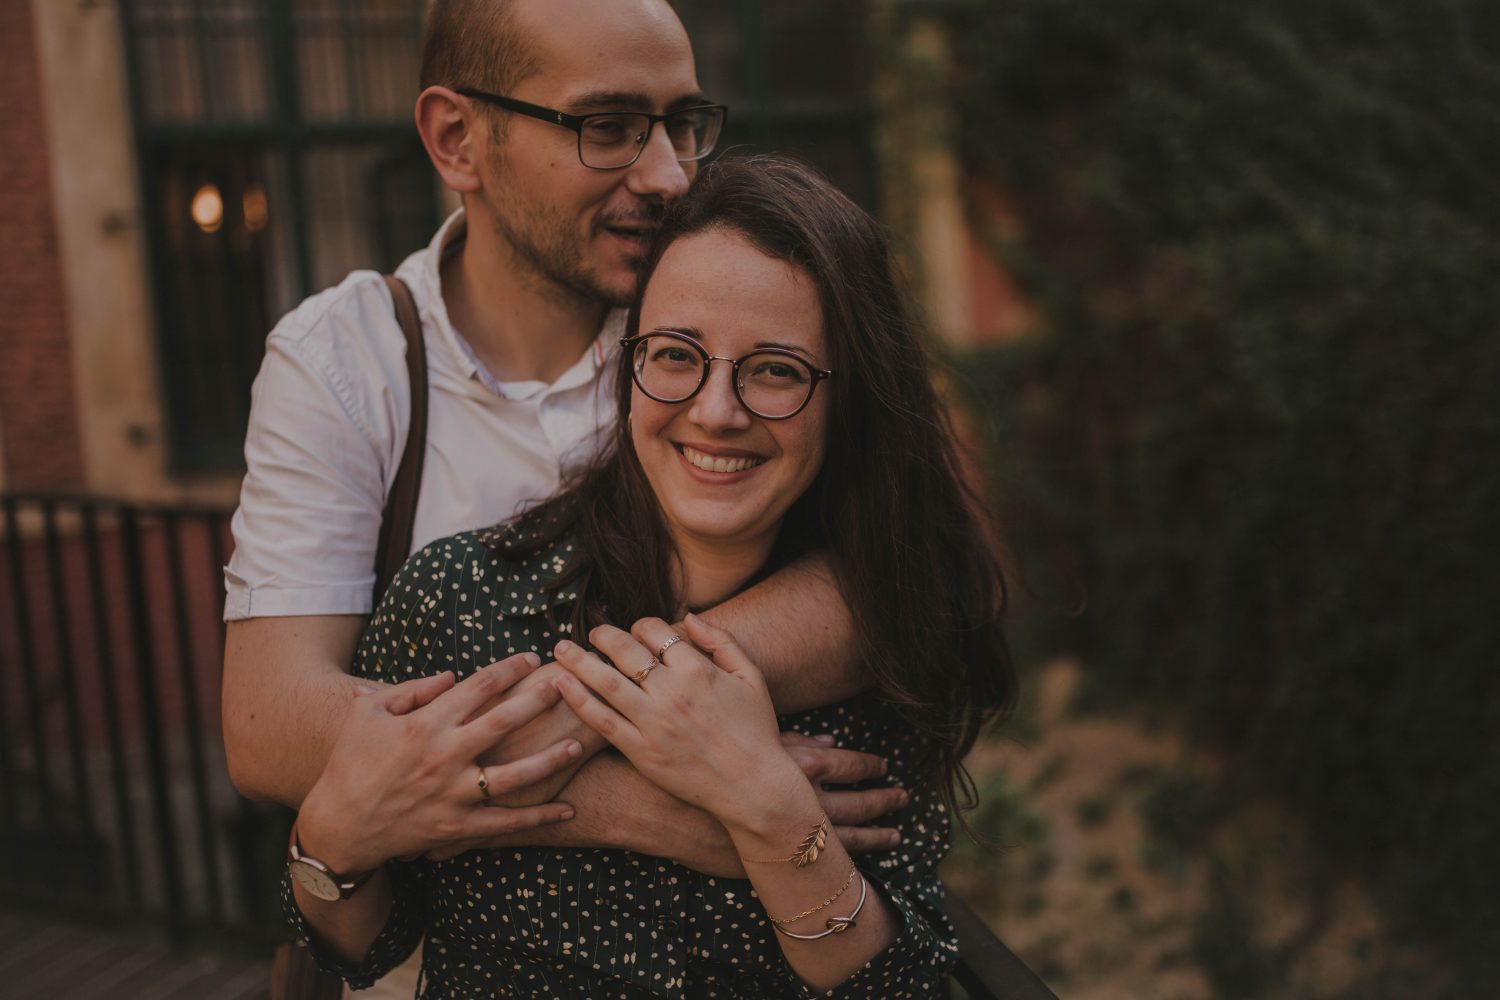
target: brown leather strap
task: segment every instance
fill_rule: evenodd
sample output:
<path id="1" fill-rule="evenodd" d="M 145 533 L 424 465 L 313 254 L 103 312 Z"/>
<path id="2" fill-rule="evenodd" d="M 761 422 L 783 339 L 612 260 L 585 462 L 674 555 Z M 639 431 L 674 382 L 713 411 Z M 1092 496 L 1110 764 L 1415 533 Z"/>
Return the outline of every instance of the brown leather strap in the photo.
<path id="1" fill-rule="evenodd" d="M 387 274 L 383 278 L 391 292 L 396 316 L 405 337 L 411 405 L 406 443 L 394 481 L 387 497 L 376 551 L 374 601 L 377 605 L 410 552 L 416 509 L 420 491 L 427 433 L 428 385 L 424 338 L 415 302 L 409 287 L 400 279 Z"/>

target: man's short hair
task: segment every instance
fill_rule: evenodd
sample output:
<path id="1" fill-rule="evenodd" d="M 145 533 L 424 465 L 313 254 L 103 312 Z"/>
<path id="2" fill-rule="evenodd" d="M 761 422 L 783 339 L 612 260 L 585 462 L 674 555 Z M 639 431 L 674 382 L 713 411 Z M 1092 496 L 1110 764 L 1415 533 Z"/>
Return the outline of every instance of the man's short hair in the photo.
<path id="1" fill-rule="evenodd" d="M 424 90 L 430 86 L 473 87 L 505 95 L 521 80 L 536 70 L 536 61 L 518 30 L 514 0 L 432 0 L 426 21 L 419 86 Z"/>

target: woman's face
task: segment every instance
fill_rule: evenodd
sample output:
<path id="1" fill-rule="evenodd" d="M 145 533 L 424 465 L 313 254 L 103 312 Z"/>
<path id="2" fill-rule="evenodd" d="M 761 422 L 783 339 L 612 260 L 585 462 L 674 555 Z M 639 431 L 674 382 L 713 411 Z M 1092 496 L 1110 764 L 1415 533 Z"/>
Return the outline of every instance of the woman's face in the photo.
<path id="1" fill-rule="evenodd" d="M 657 402 L 632 385 L 630 437 L 680 551 L 688 544 L 762 548 L 761 559 L 768 552 L 785 512 L 813 481 L 823 462 L 829 393 L 816 390 L 802 412 L 783 420 L 767 420 L 750 413 L 735 396 L 731 364 L 712 360 L 706 384 L 691 399 L 675 404 Z M 689 336 L 714 357 L 737 359 L 768 346 L 796 352 L 819 370 L 829 366 L 817 288 L 801 269 L 764 255 L 735 231 L 714 229 L 678 239 L 666 250 L 643 293 L 639 333 L 670 330 Z"/>

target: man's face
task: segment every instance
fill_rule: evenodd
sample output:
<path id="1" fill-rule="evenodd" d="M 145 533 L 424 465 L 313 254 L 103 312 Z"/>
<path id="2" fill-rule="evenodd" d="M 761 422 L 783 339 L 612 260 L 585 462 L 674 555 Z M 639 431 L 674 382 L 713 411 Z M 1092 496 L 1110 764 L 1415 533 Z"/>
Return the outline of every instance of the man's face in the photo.
<path id="1" fill-rule="evenodd" d="M 616 170 L 594 170 L 579 162 L 576 132 L 552 123 L 496 110 L 504 119 L 500 141 L 489 141 L 482 205 L 521 266 L 554 291 L 619 306 L 627 305 L 635 291 L 639 268 L 665 202 L 686 192 L 696 165 L 679 163 L 659 122 L 636 163 Z M 606 111 L 665 112 L 703 102 L 687 36 L 671 9 L 656 0 L 521 0 L 517 6 L 518 25 L 539 69 L 516 85 L 508 96 L 572 114 Z"/>

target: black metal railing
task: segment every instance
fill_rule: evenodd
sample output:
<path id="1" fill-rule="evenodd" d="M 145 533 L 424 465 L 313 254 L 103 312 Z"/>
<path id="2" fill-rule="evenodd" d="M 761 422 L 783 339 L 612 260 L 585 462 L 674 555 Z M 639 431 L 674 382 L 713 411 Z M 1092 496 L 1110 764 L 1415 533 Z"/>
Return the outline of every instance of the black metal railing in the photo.
<path id="1" fill-rule="evenodd" d="M 259 845 L 279 818 L 240 799 L 228 781 L 218 723 L 223 591 L 221 571 L 228 545 L 228 511 L 214 508 L 161 507 L 56 495 L 0 494 L 0 841 L 8 863 L 0 869 L 0 901 L 54 911 L 160 924 L 178 942 L 206 936 L 261 942 L 272 926 L 269 894 L 256 870 Z"/>

